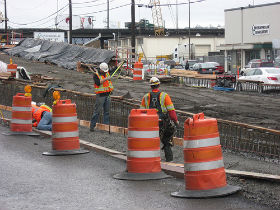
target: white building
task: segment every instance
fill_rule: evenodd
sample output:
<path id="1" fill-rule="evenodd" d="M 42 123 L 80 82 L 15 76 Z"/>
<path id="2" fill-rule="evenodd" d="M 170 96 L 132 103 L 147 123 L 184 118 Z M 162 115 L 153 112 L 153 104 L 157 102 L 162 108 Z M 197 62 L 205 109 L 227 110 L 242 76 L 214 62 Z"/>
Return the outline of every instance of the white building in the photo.
<path id="1" fill-rule="evenodd" d="M 280 29 L 279 25 L 280 15 L 280 2 L 272 3 L 245 7 L 229 9 L 225 10 L 225 44 L 218 47 L 221 50 L 225 50 L 225 70 L 228 71 L 236 72 L 239 67 L 243 68 L 251 59 L 261 59 L 272 60 L 279 54 L 280 44 Z"/>
<path id="2" fill-rule="evenodd" d="M 152 36 L 136 36 L 136 58 L 143 53 L 147 60 L 154 60 L 158 57 L 162 57 L 167 56 L 174 55 L 175 49 L 181 49 L 185 47 L 187 54 L 184 53 L 185 59 L 189 59 L 188 50 L 189 39 L 188 36 L 162 36 L 164 37 L 156 36 L 158 37 Z M 216 46 L 224 44 L 224 37 L 212 35 L 203 36 L 198 34 L 196 36 L 192 36 L 190 40 L 191 46 L 193 46 L 193 50 L 191 53 L 191 58 L 197 58 L 205 56 L 208 56 L 208 52 L 218 52 Z M 108 40 L 108 49 L 113 50 L 117 47 L 119 48 L 118 54 L 121 58 L 125 58 L 128 56 L 125 49 L 131 49 L 131 38 L 122 38 L 117 41 L 113 40 Z"/>

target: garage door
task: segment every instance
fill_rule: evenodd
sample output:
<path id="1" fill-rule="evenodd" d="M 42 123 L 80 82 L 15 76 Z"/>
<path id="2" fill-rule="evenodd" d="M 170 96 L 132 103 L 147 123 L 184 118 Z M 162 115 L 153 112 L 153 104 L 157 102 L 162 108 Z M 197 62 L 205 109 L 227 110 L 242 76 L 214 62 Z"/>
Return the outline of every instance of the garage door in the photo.
<path id="1" fill-rule="evenodd" d="M 207 53 L 211 51 L 211 46 L 209 45 L 195 45 L 195 56 L 206 56 L 209 54 Z"/>

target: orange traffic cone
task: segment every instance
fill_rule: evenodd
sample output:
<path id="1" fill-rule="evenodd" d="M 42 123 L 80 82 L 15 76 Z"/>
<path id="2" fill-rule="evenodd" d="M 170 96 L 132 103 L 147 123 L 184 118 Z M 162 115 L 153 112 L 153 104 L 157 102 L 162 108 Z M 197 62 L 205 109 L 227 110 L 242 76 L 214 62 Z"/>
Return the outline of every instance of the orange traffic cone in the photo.
<path id="1" fill-rule="evenodd" d="M 189 118 L 185 121 L 184 132 L 184 154 L 185 186 L 185 190 L 178 192 L 171 193 L 171 195 L 177 197 L 196 198 L 217 197 L 232 194 L 242 189 L 239 187 L 227 185 L 225 172 L 222 154 L 217 123 L 217 120 L 213 118 L 204 119 L 204 113 L 200 113 L 193 116 L 193 119 Z"/>
<path id="2" fill-rule="evenodd" d="M 8 135 L 41 135 L 32 131 L 32 112 L 31 105 L 32 97 L 30 96 L 26 96 L 26 94 L 22 93 L 18 93 L 13 97 L 12 112 L 12 119 L 10 125 L 10 132 L 5 132 L 1 134 Z"/>
<path id="3" fill-rule="evenodd" d="M 160 148 L 159 127 L 158 122 L 159 120 L 156 109 L 132 109 L 129 118 L 127 146 L 128 146 L 127 157 L 127 171 L 123 172 L 124 173 L 114 175 L 114 178 L 118 179 L 129 180 L 147 180 L 167 178 L 170 176 L 161 171 L 160 156 Z"/>
<path id="4" fill-rule="evenodd" d="M 72 104 L 70 99 L 65 100 L 60 100 L 53 106 L 52 127 L 52 151 L 48 152 L 44 152 L 43 155 L 57 156 L 58 155 L 70 155 L 88 153 L 89 151 L 80 148 L 79 138 L 78 123 L 76 109 L 76 104 Z"/>

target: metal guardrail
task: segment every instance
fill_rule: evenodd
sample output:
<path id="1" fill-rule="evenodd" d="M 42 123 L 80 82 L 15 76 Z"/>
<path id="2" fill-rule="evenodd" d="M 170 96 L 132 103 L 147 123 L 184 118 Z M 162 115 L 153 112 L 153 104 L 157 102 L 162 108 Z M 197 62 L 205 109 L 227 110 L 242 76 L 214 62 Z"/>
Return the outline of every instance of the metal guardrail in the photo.
<path id="1" fill-rule="evenodd" d="M 237 152 L 244 152 L 262 159 L 280 163 L 280 131 L 260 127 L 236 122 L 218 119 L 218 123 L 222 147 Z M 112 96 L 111 100 L 112 102 L 110 112 L 111 120 L 110 124 L 121 127 L 127 127 L 128 123 L 128 117 L 131 110 L 139 108 L 140 103 L 139 101 L 124 99 Z M 65 90 L 61 92 L 61 99 L 69 99 L 77 105 L 77 110 L 78 118 L 82 120 L 90 120 L 94 109 L 95 98 L 95 94 L 88 94 Z M 23 92 L 24 86 L 23 84 L 15 83 L 10 84 L 0 84 L 0 104 L 8 106 L 12 106 L 12 97 L 19 92 Z M 48 105 L 52 105 L 53 100 L 51 94 L 48 94 L 45 99 L 43 96 L 45 89 L 41 87 L 33 87 L 32 93 L 33 101 L 40 102 L 44 102 Z M 187 118 L 193 115 L 192 113 L 177 110 L 177 115 L 181 126 L 176 133 L 176 137 L 180 138 L 184 138 L 184 123 Z M 99 122 L 101 122 L 102 116 L 100 116 Z"/>

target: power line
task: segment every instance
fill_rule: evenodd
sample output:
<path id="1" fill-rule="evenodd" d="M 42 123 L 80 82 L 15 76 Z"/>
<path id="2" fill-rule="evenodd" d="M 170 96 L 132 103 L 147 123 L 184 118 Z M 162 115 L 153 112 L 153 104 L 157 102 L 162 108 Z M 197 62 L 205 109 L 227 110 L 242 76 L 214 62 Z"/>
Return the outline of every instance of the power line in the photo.
<path id="1" fill-rule="evenodd" d="M 106 2 L 107 3 L 102 3 L 88 6 L 76 7 L 72 7 L 76 9 L 79 8 L 86 8 L 98 6 L 103 5 L 108 3 Z M 112 2 L 116 0 L 114 0 L 109 1 Z M 73 4 L 73 3 L 72 2 L 72 4 Z"/>
<path id="2" fill-rule="evenodd" d="M 69 6 L 68 5 L 67 3 L 66 5 L 54 13 L 53 13 L 50 15 L 44 18 L 40 19 L 39 20 L 27 23 L 17 23 L 10 21 L 8 21 L 16 25 L 27 25 L 39 22 L 46 20 L 46 19 L 51 17 L 52 16 L 56 14 L 58 14 L 58 12 L 59 12 Z"/>
<path id="3" fill-rule="evenodd" d="M 88 15 L 91 14 L 104 12 L 108 10 L 106 9 L 104 10 L 94 11 L 92 12 L 80 14 L 77 14 L 82 16 L 84 15 Z M 131 3 L 127 3 L 129 4 L 126 4 L 115 7 L 109 9 L 110 11 L 113 10 L 127 6 L 131 5 Z"/>
<path id="4" fill-rule="evenodd" d="M 190 3 L 185 2 L 181 2 L 183 3 L 179 3 L 175 4 L 177 3 L 162 4 L 156 5 L 159 6 L 171 6 L 180 5 L 184 5 L 188 4 Z M 143 4 L 136 4 L 137 6 L 142 7 L 146 7 L 150 8 L 153 6 L 151 5 L 147 4 L 149 5 Z M 195 3 L 206 1 L 207 0 L 195 0 L 197 1 L 189 2 L 191 3 L 190 4 Z"/>

